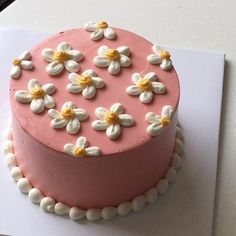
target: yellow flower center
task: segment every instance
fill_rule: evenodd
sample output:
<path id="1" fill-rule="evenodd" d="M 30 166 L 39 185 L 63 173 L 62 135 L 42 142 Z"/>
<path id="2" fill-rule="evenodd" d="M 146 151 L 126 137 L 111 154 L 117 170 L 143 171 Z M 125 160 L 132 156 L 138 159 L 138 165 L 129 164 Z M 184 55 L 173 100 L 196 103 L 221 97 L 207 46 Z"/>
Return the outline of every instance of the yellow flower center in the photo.
<path id="1" fill-rule="evenodd" d="M 151 85 L 151 81 L 147 79 L 142 79 L 138 81 L 137 85 L 142 91 L 146 91 L 146 90 L 150 89 Z"/>
<path id="2" fill-rule="evenodd" d="M 42 98 L 43 98 L 45 94 L 44 90 L 39 86 L 37 85 L 31 89 L 30 92 L 32 98 L 39 98 L 37 99 Z"/>
<path id="3" fill-rule="evenodd" d="M 108 25 L 106 21 L 100 21 L 96 23 L 96 27 L 100 29 L 104 29 L 108 27 Z"/>
<path id="4" fill-rule="evenodd" d="M 78 83 L 83 87 L 85 87 L 91 85 L 93 82 L 91 76 L 79 76 Z"/>
<path id="5" fill-rule="evenodd" d="M 170 122 L 170 119 L 167 117 L 162 117 L 160 121 L 160 122 L 163 126 L 167 126 Z"/>
<path id="6" fill-rule="evenodd" d="M 109 111 L 107 113 L 106 111 L 105 118 L 106 123 L 111 124 L 117 124 L 119 121 L 119 117 L 115 112 Z"/>
<path id="7" fill-rule="evenodd" d="M 60 63 L 61 63 L 68 60 L 69 58 L 69 54 L 65 51 L 55 51 L 53 57 L 54 60 L 59 62 Z"/>
<path id="8" fill-rule="evenodd" d="M 20 65 L 21 64 L 21 60 L 19 58 L 15 58 L 14 60 L 13 58 L 12 64 L 15 65 Z"/>
<path id="9" fill-rule="evenodd" d="M 65 108 L 61 110 L 61 114 L 64 119 L 69 119 L 73 118 L 74 114 L 74 113 L 73 109 L 69 108 Z"/>
<path id="10" fill-rule="evenodd" d="M 86 150 L 84 148 L 80 147 L 75 147 L 73 151 L 74 156 L 79 157 L 84 157 L 86 154 Z"/>
<path id="11" fill-rule="evenodd" d="M 105 54 L 106 57 L 111 60 L 119 60 L 120 56 L 120 52 L 119 54 L 118 50 L 114 49 L 108 49 Z"/>
<path id="12" fill-rule="evenodd" d="M 163 50 L 160 50 L 159 54 L 162 59 L 170 59 L 170 55 L 171 56 L 169 52 L 165 50 L 161 49 Z"/>

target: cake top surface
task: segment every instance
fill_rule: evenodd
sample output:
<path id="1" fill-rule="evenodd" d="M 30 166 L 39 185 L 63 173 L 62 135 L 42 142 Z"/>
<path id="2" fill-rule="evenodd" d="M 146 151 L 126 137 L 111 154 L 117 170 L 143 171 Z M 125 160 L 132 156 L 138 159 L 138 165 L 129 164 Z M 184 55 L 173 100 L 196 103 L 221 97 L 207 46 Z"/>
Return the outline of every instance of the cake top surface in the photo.
<path id="1" fill-rule="evenodd" d="M 23 69 L 18 79 L 12 79 L 10 85 L 10 99 L 13 112 L 23 128 L 41 143 L 64 153 L 64 145 L 70 143 L 74 145 L 80 136 L 86 137 L 90 146 L 98 146 L 104 156 L 129 150 L 143 144 L 152 138 L 147 132 L 148 123 L 144 118 L 149 111 L 160 115 L 163 107 L 169 105 L 176 111 L 179 99 L 179 83 L 177 75 L 173 67 L 163 70 L 159 65 L 150 63 L 147 58 L 153 51 L 153 44 L 137 34 L 121 29 L 113 28 L 113 31 L 104 32 L 101 39 L 101 31 L 92 33 L 83 28 L 79 28 L 61 32 L 50 37 L 39 43 L 29 51 L 30 55 L 23 55 L 29 62 L 21 65 Z M 50 105 L 54 110 L 40 109 L 40 99 Z M 161 56 L 163 60 L 171 57 L 164 49 Z M 16 58 L 12 63 L 16 67 L 21 64 L 24 58 L 20 61 Z M 68 121 L 76 116 L 77 120 L 75 126 L 72 121 L 68 127 Z M 60 53 L 67 50 L 70 54 L 71 59 L 66 63 L 69 53 Z M 78 149 L 77 152 L 82 155 L 83 151 Z M 66 70 L 76 71 L 77 75 Z M 55 101 L 53 106 L 50 96 Z M 37 81 L 43 86 L 38 86 Z M 37 100 L 33 105 L 32 100 Z M 167 120 L 162 120 L 163 125 Z M 99 36 L 100 40 L 94 40 Z M 26 92 L 17 93 L 21 90 Z M 99 29 L 105 28 L 101 25 Z M 46 100 L 44 96 L 48 96 Z"/>

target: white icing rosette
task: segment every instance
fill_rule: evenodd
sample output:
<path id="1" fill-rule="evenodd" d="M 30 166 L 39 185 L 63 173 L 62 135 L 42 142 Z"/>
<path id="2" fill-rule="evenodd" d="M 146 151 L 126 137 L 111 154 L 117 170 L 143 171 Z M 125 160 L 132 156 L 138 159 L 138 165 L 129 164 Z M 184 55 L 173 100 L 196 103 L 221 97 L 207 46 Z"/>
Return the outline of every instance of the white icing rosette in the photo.
<path id="1" fill-rule="evenodd" d="M 154 114 L 156 113 L 150 112 L 147 113 L 145 118 L 148 123 L 150 123 L 150 124 L 147 129 L 147 133 L 151 136 L 155 136 L 163 132 L 163 131 L 170 123 L 174 113 L 173 107 L 169 105 L 166 105 L 162 107 L 162 109 L 161 116 Z"/>
<path id="2" fill-rule="evenodd" d="M 76 105 L 69 101 L 69 102 L 64 103 L 61 109 L 61 111 L 56 111 L 58 110 L 52 109 L 48 110 L 48 115 L 52 118 L 51 125 L 54 129 L 61 129 L 65 127 L 66 127 L 66 131 L 71 134 L 75 134 L 79 131 L 80 127 L 80 121 L 84 121 L 88 116 L 87 112 L 83 109 L 79 108 L 78 109 Z"/>
<path id="3" fill-rule="evenodd" d="M 99 156 L 101 152 L 99 147 L 94 146 L 90 147 L 88 147 L 88 143 L 86 138 L 82 136 L 78 138 L 75 145 L 70 143 L 65 144 L 64 147 L 64 151 L 68 154 L 75 157 L 96 156 Z"/>
<path id="4" fill-rule="evenodd" d="M 31 55 L 30 52 L 26 51 L 25 51 L 17 57 L 12 60 L 12 67 L 10 71 L 10 74 L 11 78 L 16 79 L 18 79 L 21 75 L 22 69 L 28 70 L 33 69 L 34 65 L 33 64 L 30 60 L 31 59 Z"/>
<path id="5" fill-rule="evenodd" d="M 76 73 L 70 73 L 68 79 L 69 77 L 70 82 L 72 82 L 67 85 L 67 90 L 72 93 L 81 93 L 82 91 L 82 95 L 87 99 L 90 99 L 95 96 L 96 92 L 96 88 L 97 89 L 103 88 L 105 84 L 102 78 L 98 77 L 97 76 L 95 72 L 92 70 L 90 69 L 85 71 L 80 75 Z"/>
<path id="6" fill-rule="evenodd" d="M 52 108 L 55 106 L 55 102 L 52 96 L 49 96 L 54 93 L 56 89 L 54 85 L 52 83 L 48 83 L 43 85 L 35 79 L 31 79 L 28 83 L 28 91 L 24 90 L 20 90 L 16 91 L 15 96 L 15 97 L 18 102 L 25 103 L 30 103 L 30 109 L 35 113 L 40 113 L 46 108 Z"/>
<path id="7" fill-rule="evenodd" d="M 42 50 L 41 54 L 42 54 L 43 59 L 49 63 L 46 68 L 47 73 L 50 75 L 57 75 L 62 72 L 64 68 L 69 72 L 77 72 L 80 68 L 80 66 L 78 62 L 82 60 L 83 56 L 82 52 L 78 50 L 74 50 L 69 44 L 65 42 L 61 42 L 57 47 L 56 50 L 50 48 L 46 48 Z"/>
<path id="8" fill-rule="evenodd" d="M 124 107 L 119 103 L 115 103 L 110 107 L 110 111 L 103 107 L 99 107 L 95 109 L 95 114 L 99 120 L 96 120 L 92 122 L 92 126 L 95 130 L 102 131 L 106 130 L 106 134 L 110 139 L 114 139 L 118 138 L 121 133 L 121 126 L 129 127 L 134 125 L 134 120 L 132 116 L 128 114 L 123 114 L 124 110 Z"/>
<path id="9" fill-rule="evenodd" d="M 130 95 L 135 96 L 139 95 L 139 100 L 143 103 L 150 103 L 153 97 L 153 92 L 157 94 L 162 94 L 166 93 L 166 88 L 163 83 L 155 81 L 157 80 L 157 76 L 156 73 L 152 72 L 150 72 L 143 76 L 142 75 L 138 73 L 134 73 L 132 76 L 132 80 L 135 85 L 130 85 L 132 86 L 127 87 L 126 92 Z"/>
<path id="10" fill-rule="evenodd" d="M 172 62 L 170 58 L 171 56 L 169 52 L 160 47 L 156 45 L 153 45 L 152 50 L 153 50 L 153 54 L 150 54 L 147 58 L 148 62 L 152 64 L 160 64 L 160 66 L 163 70 L 167 70 L 171 69 L 172 65 Z"/>
<path id="11" fill-rule="evenodd" d="M 126 46 L 121 46 L 115 49 L 111 48 L 107 47 L 109 46 L 102 45 L 104 46 L 100 46 L 97 52 L 98 56 L 94 57 L 93 61 L 96 66 L 101 67 L 108 67 L 108 69 L 109 73 L 114 74 L 112 75 L 118 74 L 121 68 L 122 67 L 126 67 L 130 66 L 131 62 L 130 57 L 129 59 L 130 52 L 129 48 Z"/>
<path id="12" fill-rule="evenodd" d="M 84 26 L 86 30 L 92 32 L 90 35 L 90 38 L 95 41 L 100 39 L 104 37 L 110 40 L 115 38 L 116 36 L 116 35 L 115 31 L 111 28 L 109 26 L 107 22 L 103 21 L 99 21 L 97 22 L 89 22 L 84 25 L 86 26 Z"/>

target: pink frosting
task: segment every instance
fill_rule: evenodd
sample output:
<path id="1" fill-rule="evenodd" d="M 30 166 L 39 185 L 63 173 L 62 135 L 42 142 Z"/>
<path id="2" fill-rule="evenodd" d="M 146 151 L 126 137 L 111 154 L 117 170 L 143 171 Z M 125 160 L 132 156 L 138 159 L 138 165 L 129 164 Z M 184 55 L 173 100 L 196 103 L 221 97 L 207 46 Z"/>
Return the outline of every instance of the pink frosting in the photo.
<path id="1" fill-rule="evenodd" d="M 152 53 L 152 44 L 136 34 L 120 29 L 115 29 L 118 36 L 115 40 L 102 39 L 96 42 L 90 40 L 89 33 L 83 29 L 75 29 L 59 33 L 40 43 L 31 50 L 32 58 L 35 68 L 32 72 L 23 70 L 20 80 L 11 80 L 10 89 L 10 99 L 13 111 L 13 136 L 17 160 L 27 178 L 46 195 L 54 198 L 71 206 L 79 206 L 84 208 L 114 206 L 123 201 L 130 200 L 155 184 L 164 174 L 170 162 L 174 145 L 177 115 L 175 115 L 172 122 L 161 135 L 152 138 L 146 133 L 147 123 L 144 118 L 147 112 L 152 111 L 158 114 L 164 105 L 172 105 L 177 112 L 179 96 L 179 82 L 174 68 L 168 71 L 163 71 L 159 66 L 149 64 L 145 58 Z M 69 135 L 65 130 L 55 130 L 50 125 L 51 119 L 48 115 L 46 110 L 40 114 L 35 114 L 30 110 L 29 105 L 17 102 L 14 97 L 15 91 L 27 89 L 27 83 L 32 78 L 36 78 L 43 84 L 50 82 L 56 86 L 57 90 L 53 96 L 56 101 L 56 109 L 60 110 L 61 106 L 67 101 L 71 101 L 81 108 L 85 109 L 89 114 L 89 118 L 81 123 L 81 129 L 77 135 Z M 106 85 L 104 89 L 98 89 L 95 99 L 87 100 L 80 94 L 70 94 L 65 87 L 69 83 L 67 70 L 57 76 L 49 76 L 45 70 L 47 63 L 41 57 L 42 48 L 56 48 L 61 41 L 67 42 L 74 48 L 82 51 L 85 57 L 81 64 L 80 74 L 87 69 L 93 69 L 97 75 L 105 80 Z M 115 102 L 120 102 L 125 108 L 125 113 L 132 115 L 136 124 L 132 127 L 123 127 L 121 136 L 116 140 L 110 140 L 105 133 L 94 130 L 91 126 L 91 122 L 97 119 L 94 114 L 95 109 L 100 106 L 108 108 Z M 142 104 L 136 96 L 129 96 L 125 91 L 128 86 L 132 84 L 131 75 L 135 72 L 145 74 L 149 72 L 156 72 L 160 81 L 166 86 L 168 92 L 164 95 L 154 95 L 153 101 L 148 104 Z M 91 60 L 97 55 L 97 49 L 102 45 L 106 45 L 112 48 L 116 48 L 120 46 L 129 46 L 131 53 L 132 66 L 122 69 L 118 75 L 110 75 L 106 68 L 100 68 L 95 66 Z M 63 148 L 66 143 L 75 143 L 78 136 L 86 136 L 90 146 L 98 146 L 102 152 L 101 157 L 74 158 L 64 153 Z"/>

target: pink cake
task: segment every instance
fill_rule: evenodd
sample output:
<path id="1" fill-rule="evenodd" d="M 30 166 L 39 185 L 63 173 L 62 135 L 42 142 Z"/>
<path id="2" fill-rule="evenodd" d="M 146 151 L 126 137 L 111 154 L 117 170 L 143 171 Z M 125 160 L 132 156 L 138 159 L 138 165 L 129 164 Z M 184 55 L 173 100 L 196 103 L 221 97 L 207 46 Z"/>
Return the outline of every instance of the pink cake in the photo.
<path id="1" fill-rule="evenodd" d="M 177 126 L 177 113 L 180 91 L 178 77 L 172 64 L 169 52 L 154 45 L 137 34 L 119 28 L 110 28 L 106 22 L 89 23 L 85 27 L 61 32 L 39 43 L 28 52 L 24 52 L 12 62 L 10 90 L 10 99 L 12 110 L 12 135 L 6 149 L 8 164 L 20 190 L 26 193 L 34 203 L 38 203 L 46 211 L 54 211 L 58 214 L 69 214 L 72 219 L 79 219 L 86 216 L 89 220 L 96 220 L 101 217 L 108 220 L 117 214 L 126 215 L 132 210 L 137 211 L 141 210 L 145 204 L 155 202 L 157 195 L 166 192 L 168 183 L 172 182 L 176 173 L 175 169 L 179 167 L 182 144 L 176 137 Z"/>

